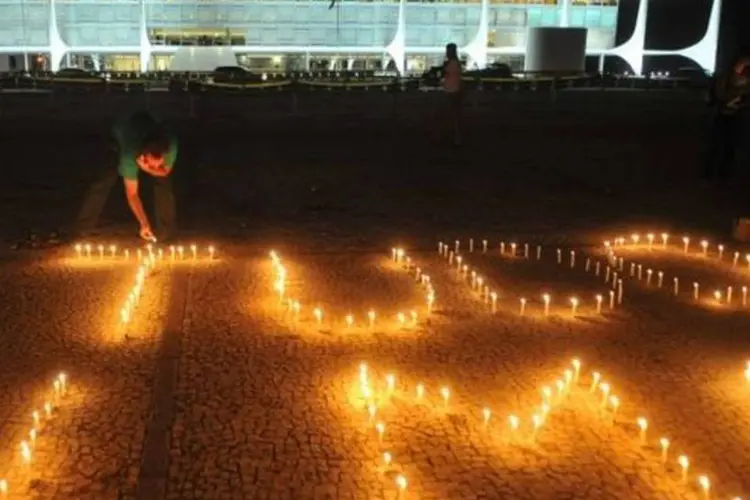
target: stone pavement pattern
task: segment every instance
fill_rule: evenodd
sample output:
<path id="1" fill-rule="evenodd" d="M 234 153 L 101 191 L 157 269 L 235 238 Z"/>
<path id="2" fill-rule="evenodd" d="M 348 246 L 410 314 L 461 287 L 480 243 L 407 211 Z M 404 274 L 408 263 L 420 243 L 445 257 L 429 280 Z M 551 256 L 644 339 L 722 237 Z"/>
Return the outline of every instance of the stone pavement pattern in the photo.
<path id="1" fill-rule="evenodd" d="M 623 304 L 597 315 L 590 298 L 609 289 L 602 277 L 582 270 L 585 258 L 604 260 L 601 246 L 576 247 L 577 267 L 555 262 L 555 245 L 545 245 L 541 261 L 499 255 L 499 237 L 492 237 L 487 253 L 462 254 L 498 294 L 497 313 L 432 249 L 406 253 L 429 276 L 436 297 L 433 314 L 427 315 L 424 287 L 383 249 L 320 254 L 277 248 L 287 274 L 285 296 L 300 301 L 300 319 L 296 321 L 274 291 L 276 272 L 266 251 L 227 244 L 215 266 L 194 268 L 159 266 L 148 279 L 127 340 L 117 328 L 118 309 L 132 282 L 134 265 L 84 266 L 52 254 L 2 270 L 8 283 L 2 327 L 6 361 L 0 374 L 7 404 L 3 405 L 3 464 L 11 464 L 38 385 L 64 368 L 75 382 L 75 393 L 61 409 L 55 425 L 39 439 L 34 462 L 18 475 L 11 498 L 398 498 L 398 477 L 408 480 L 400 498 L 701 498 L 697 475 L 711 478 L 711 498 L 729 498 L 750 491 L 746 449 L 750 386 L 743 380 L 748 308 L 729 311 L 670 297 L 626 276 Z M 747 269 L 731 269 L 729 253 L 723 264 L 627 247 L 617 254 L 712 283 L 747 283 Z M 532 443 L 532 414 L 540 415 L 543 385 L 554 389 L 575 356 L 582 361 L 580 378 L 560 399 L 556 396 Z M 601 391 L 588 392 L 592 371 L 597 370 L 621 402 L 613 421 L 613 408 L 601 409 Z M 397 326 L 397 312 L 418 310 L 418 325 Z M 688 484 L 681 481 L 677 454 L 691 457 Z M 363 397 L 358 367 L 364 362 L 373 397 Z M 642 445 L 636 423 L 641 415 L 649 420 L 646 445 Z M 659 437 L 671 438 L 667 465 L 662 465 Z M 547 292 L 554 298 L 547 318 L 538 297 Z M 581 313 L 572 318 L 568 298 L 581 297 Z M 329 327 L 319 327 L 310 312 L 319 306 Z M 519 416 L 520 428 L 511 433 L 507 416 Z M 525 315 L 519 315 L 518 298 L 529 297 Z M 374 327 L 368 326 L 367 311 L 377 311 Z M 349 328 L 342 319 L 350 313 L 356 320 Z M 393 388 L 387 388 L 387 375 L 395 375 Z M 376 404 L 375 416 L 368 416 L 368 404 Z M 386 425 L 380 439 L 375 425 Z M 451 391 L 446 403 L 440 389 Z M 393 463 L 383 463 L 386 450 Z"/>

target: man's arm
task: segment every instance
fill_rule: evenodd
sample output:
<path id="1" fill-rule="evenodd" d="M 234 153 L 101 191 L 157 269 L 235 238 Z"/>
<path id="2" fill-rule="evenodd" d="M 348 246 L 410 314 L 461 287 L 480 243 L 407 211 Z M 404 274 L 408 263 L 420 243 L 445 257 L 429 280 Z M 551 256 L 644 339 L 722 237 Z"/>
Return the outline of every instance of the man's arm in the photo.
<path id="1" fill-rule="evenodd" d="M 138 179 L 129 179 L 123 178 L 124 185 L 126 196 L 130 209 L 140 225 L 141 229 L 150 227 L 149 221 L 142 204 L 138 191 Z"/>

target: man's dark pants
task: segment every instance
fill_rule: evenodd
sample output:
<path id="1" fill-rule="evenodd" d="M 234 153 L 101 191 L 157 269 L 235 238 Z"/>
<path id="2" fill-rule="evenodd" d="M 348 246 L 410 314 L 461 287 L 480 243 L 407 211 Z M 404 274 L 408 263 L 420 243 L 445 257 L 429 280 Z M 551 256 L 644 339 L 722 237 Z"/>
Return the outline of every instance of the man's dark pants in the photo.
<path id="1" fill-rule="evenodd" d="M 730 114 L 728 115 L 717 113 L 712 124 L 712 130 L 705 173 L 706 177 L 711 179 L 715 178 L 724 179 L 730 175 L 741 136 L 742 129 L 741 124 L 741 117 L 737 114 Z"/>
<path id="2" fill-rule="evenodd" d="M 76 220 L 76 232 L 80 234 L 90 232 L 96 228 L 103 210 L 115 184 L 120 184 L 120 177 L 114 166 L 106 169 L 90 186 L 85 196 L 84 201 Z M 175 201 L 172 184 L 171 176 L 161 178 L 153 177 L 155 214 L 156 232 L 158 238 L 164 240 L 173 234 L 175 229 Z"/>

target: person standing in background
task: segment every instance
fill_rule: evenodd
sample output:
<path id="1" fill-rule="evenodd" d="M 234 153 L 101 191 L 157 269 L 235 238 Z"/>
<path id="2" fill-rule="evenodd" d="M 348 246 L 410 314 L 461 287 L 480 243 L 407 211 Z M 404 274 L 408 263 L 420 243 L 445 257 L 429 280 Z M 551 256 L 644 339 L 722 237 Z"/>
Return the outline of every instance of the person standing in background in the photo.
<path id="1" fill-rule="evenodd" d="M 462 85 L 462 72 L 461 63 L 458 57 L 457 46 L 454 42 L 446 45 L 446 59 L 444 64 L 443 79 L 443 89 L 447 96 L 447 107 L 448 111 L 446 119 L 452 131 L 454 145 L 460 146 L 462 141 L 462 104 L 463 100 Z"/>

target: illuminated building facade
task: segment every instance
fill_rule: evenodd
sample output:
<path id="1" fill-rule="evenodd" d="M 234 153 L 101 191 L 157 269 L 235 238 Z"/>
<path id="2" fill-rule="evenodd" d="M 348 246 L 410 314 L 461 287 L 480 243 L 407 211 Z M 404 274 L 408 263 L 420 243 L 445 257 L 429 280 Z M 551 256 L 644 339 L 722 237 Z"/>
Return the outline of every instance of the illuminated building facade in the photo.
<path id="1" fill-rule="evenodd" d="M 275 61 L 294 60 L 298 69 L 309 69 L 311 60 L 323 58 L 342 69 L 354 69 L 359 60 L 377 60 L 389 64 L 399 71 L 420 70 L 426 60 L 440 58 L 446 43 L 456 42 L 471 67 L 483 67 L 498 57 L 523 56 L 527 28 L 537 26 L 579 26 L 588 28 L 587 52 L 592 55 L 619 55 L 628 61 L 636 72 L 640 72 L 643 49 L 645 22 L 648 0 L 641 0 L 641 11 L 633 39 L 620 47 L 614 47 L 618 11 L 617 0 L 496 0 L 441 1 L 385 0 L 368 1 L 340 0 L 330 9 L 328 0 L 23 0 L 0 0 L 0 54 L 43 60 L 48 69 L 56 70 L 83 56 L 111 68 L 143 71 L 168 68 L 171 55 L 182 45 L 229 45 L 240 59 L 267 58 Z M 706 61 L 705 49 L 688 55 L 703 65 Z"/>

